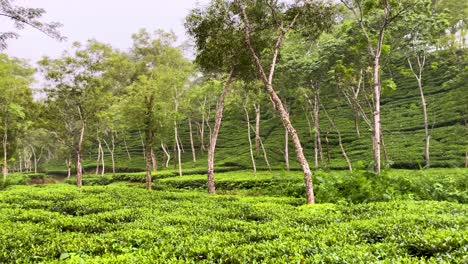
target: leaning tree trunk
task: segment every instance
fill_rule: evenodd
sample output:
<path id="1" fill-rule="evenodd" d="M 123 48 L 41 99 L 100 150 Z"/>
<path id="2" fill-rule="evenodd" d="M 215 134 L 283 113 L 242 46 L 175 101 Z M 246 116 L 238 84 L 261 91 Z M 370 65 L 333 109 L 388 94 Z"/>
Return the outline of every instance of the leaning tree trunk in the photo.
<path id="1" fill-rule="evenodd" d="M 177 122 L 178 121 L 174 120 L 174 134 L 176 146 L 177 154 L 178 168 L 179 176 L 182 176 L 182 170 L 181 153 L 181 148 L 180 146 L 178 133 Z M 175 107 L 175 111 L 177 114 L 178 109 L 178 105 L 176 101 Z"/>
<path id="2" fill-rule="evenodd" d="M 353 167 L 352 169 L 352 164 L 345 150 L 344 146 L 342 142 L 342 139 L 340 131 L 339 131 L 337 127 L 336 129 L 338 136 L 339 145 L 342 152 L 343 156 L 345 159 L 347 163 L 349 171 L 351 171 L 352 173 Z"/>
<path id="3" fill-rule="evenodd" d="M 208 182 L 208 191 L 211 195 L 215 193 L 214 170 L 214 157 L 216 144 L 219 131 L 222 119 L 223 114 L 224 104 L 225 97 L 231 85 L 234 80 L 234 74 L 236 70 L 232 69 L 226 82 L 222 93 L 219 99 L 218 105 L 216 110 L 216 114 L 214 128 L 211 137 L 210 144 L 208 150 L 208 170 L 207 174 Z"/>
<path id="4" fill-rule="evenodd" d="M 165 168 L 168 168 L 170 160 L 170 155 L 164 143 L 162 142 L 161 141 L 161 146 L 166 157 L 165 164 Z"/>
<path id="5" fill-rule="evenodd" d="M 260 154 L 259 153 L 260 147 L 260 140 L 261 142 L 260 135 L 260 121 L 261 117 L 260 104 L 254 104 L 256 116 L 255 123 L 255 143 L 256 155 Z"/>
<path id="6" fill-rule="evenodd" d="M 188 119 L 189 129 L 189 133 L 191 148 L 193 161 L 195 164 L 196 160 L 196 153 L 194 144 L 193 135 L 192 124 L 190 116 Z"/>
<path id="7" fill-rule="evenodd" d="M 267 166 L 270 171 L 271 171 L 271 167 L 269 162 L 265 148 L 263 143 L 261 137 L 259 139 L 260 142 L 260 146 L 262 150 L 264 159 Z M 250 128 L 255 129 L 253 126 Z"/>
<path id="8" fill-rule="evenodd" d="M 345 150 L 344 146 L 342 142 L 342 139 L 340 131 L 336 125 L 336 124 L 334 121 L 328 114 L 324 107 L 323 107 L 325 114 L 329 120 L 330 123 L 333 128 L 336 132 L 338 136 L 338 141 L 341 152 L 347 163 L 349 171 L 353 172 L 352 171 L 352 164 Z M 328 132 L 327 133 L 328 135 Z"/>
<path id="9" fill-rule="evenodd" d="M 181 153 L 185 153 L 184 144 L 182 143 L 182 139 L 180 137 L 180 133 L 178 133 L 178 140 L 181 151 Z"/>
<path id="10" fill-rule="evenodd" d="M 104 138 L 103 140 L 111 156 L 112 169 L 112 173 L 115 174 L 115 159 L 114 155 L 115 149 L 115 141 L 114 134 L 115 133 L 111 132 L 111 147 L 108 143 Z M 102 151 L 103 163 L 103 170 L 104 168 L 104 152 L 102 147 L 101 146 Z"/>
<path id="11" fill-rule="evenodd" d="M 354 122 L 355 130 L 357 138 L 360 138 L 361 137 L 360 133 L 359 122 L 359 115 L 357 114 L 357 110 L 354 110 Z"/>
<path id="12" fill-rule="evenodd" d="M 430 168 L 430 138 L 429 125 L 427 109 L 427 105 L 424 94 L 422 82 L 422 74 L 424 66 L 425 66 L 426 56 L 422 54 L 422 59 L 418 54 L 417 59 L 418 70 L 417 74 L 412 64 L 410 58 L 408 58 L 408 63 L 418 83 L 418 87 L 423 111 L 424 119 L 425 141 L 425 168 Z"/>
<path id="13" fill-rule="evenodd" d="M 140 138 L 141 143 L 143 151 L 143 157 L 145 161 L 146 159 L 146 150 L 145 143 L 143 137 L 144 136 L 142 136 L 140 131 L 138 131 Z"/>
<path id="14" fill-rule="evenodd" d="M 101 142 L 99 138 L 98 139 L 98 153 L 96 162 L 96 166 L 95 175 L 97 176 L 99 173 L 101 157 Z"/>
<path id="15" fill-rule="evenodd" d="M 253 146 L 251 138 L 250 125 L 250 120 L 247 108 L 244 105 L 244 109 L 246 116 L 247 128 L 247 132 L 249 144 L 249 150 L 252 163 L 253 169 L 253 174 L 255 178 L 257 176 L 256 173 L 257 172 L 256 167 L 255 159 L 253 150 L 252 148 Z"/>
<path id="16" fill-rule="evenodd" d="M 266 86 L 271 98 L 275 103 L 283 122 L 283 123 L 289 134 L 295 147 L 297 158 L 303 170 L 304 174 L 304 178 L 306 189 L 307 203 L 315 204 L 315 199 L 313 191 L 312 173 L 310 169 L 309 165 L 305 156 L 303 150 L 299 137 L 295 129 L 292 125 L 290 121 L 288 113 L 284 107 L 281 100 L 276 93 L 272 85 L 268 84 Z"/>
<path id="17" fill-rule="evenodd" d="M 319 156 L 322 164 L 324 162 L 323 157 L 323 153 L 321 139 L 321 134 L 319 122 L 319 110 L 320 112 L 319 103 L 319 93 L 318 88 L 314 88 L 314 107 L 313 105 L 314 127 L 315 136 L 314 139 L 314 163 L 316 170 L 319 166 L 319 161 L 318 163 Z"/>
<path id="18" fill-rule="evenodd" d="M 123 139 L 124 143 L 124 147 L 129 161 L 130 159 L 131 161 L 131 156 L 129 151 L 128 146 L 126 142 L 126 138 L 124 137 Z"/>
<path id="19" fill-rule="evenodd" d="M 304 176 L 304 182 L 306 191 L 307 203 L 311 204 L 315 203 L 315 200 L 313 188 L 312 173 L 305 155 L 298 135 L 289 118 L 289 114 L 286 110 L 281 100 L 277 94 L 273 86 L 273 79 L 275 66 L 281 46 L 281 44 L 287 32 L 282 28 L 275 44 L 272 62 L 268 77 L 266 74 L 259 58 L 251 43 L 251 30 L 245 7 L 241 9 L 245 24 L 244 29 L 246 45 L 249 50 L 257 70 L 263 82 L 272 102 L 274 103 L 275 107 L 279 113 L 285 127 L 291 137 L 292 140 L 295 147 L 297 158 L 303 170 Z M 289 26 L 288 29 L 292 27 L 299 15 L 298 13 Z"/>
<path id="20" fill-rule="evenodd" d="M 104 176 L 105 172 L 105 166 L 104 151 L 102 144 L 100 145 L 101 157 L 101 164 L 102 168 L 101 172 L 101 176 Z"/>

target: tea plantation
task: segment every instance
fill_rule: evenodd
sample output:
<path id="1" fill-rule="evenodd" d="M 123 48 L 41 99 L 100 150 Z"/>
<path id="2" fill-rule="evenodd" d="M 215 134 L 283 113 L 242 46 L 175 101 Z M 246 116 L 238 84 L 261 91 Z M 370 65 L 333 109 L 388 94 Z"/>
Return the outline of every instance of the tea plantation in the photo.
<path id="1" fill-rule="evenodd" d="M 306 206 L 302 193 L 301 176 L 299 172 L 262 172 L 254 178 L 249 171 L 217 173 L 218 195 L 212 196 L 205 193 L 205 175 L 195 175 L 180 177 L 160 177 L 153 182 L 157 190 L 149 192 L 143 188 L 141 173 L 100 177 L 86 177 L 82 189 L 65 182 L 53 184 L 33 184 L 40 176 L 14 175 L 17 181 L 0 191 L 0 263 L 261 263 L 468 263 L 468 220 L 467 193 L 468 173 L 467 169 L 434 169 L 421 171 L 390 170 L 378 176 L 364 172 L 349 173 L 341 171 L 315 172 L 315 180 L 318 204 Z M 56 181 L 43 175 L 43 182 L 52 183 Z"/>

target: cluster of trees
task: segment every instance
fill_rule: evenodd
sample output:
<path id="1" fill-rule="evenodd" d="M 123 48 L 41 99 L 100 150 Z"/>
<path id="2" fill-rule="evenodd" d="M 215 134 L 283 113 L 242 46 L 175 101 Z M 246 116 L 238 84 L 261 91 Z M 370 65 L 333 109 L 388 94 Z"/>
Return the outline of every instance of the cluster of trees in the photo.
<path id="1" fill-rule="evenodd" d="M 215 149 L 225 107 L 244 113 L 254 171 L 255 167 L 254 153 L 261 153 L 270 167 L 260 133 L 260 120 L 263 112 L 268 111 L 280 117 L 285 129 L 285 164 L 289 167 L 288 141 L 292 141 L 298 161 L 303 171 L 308 203 L 314 203 L 312 173 L 298 134 L 289 116 L 291 104 L 300 105 L 304 111 L 314 143 L 314 167 L 320 167 L 326 158 L 322 146 L 321 118 L 326 118 L 338 136 L 339 146 L 350 171 L 352 164 L 342 143 L 340 130 L 328 108 L 323 102 L 325 97 L 353 113 L 356 137 L 361 137 L 360 124 L 365 124 L 371 132 L 374 170 L 377 174 L 381 169 L 381 151 L 385 149 L 381 120 L 381 95 L 396 88 L 395 82 L 385 73 L 388 62 L 396 58 L 407 62 L 407 66 L 400 69 L 402 73 L 414 76 L 419 90 L 425 135 L 425 166 L 430 167 L 430 137 L 428 119 L 430 112 L 425 102 L 423 77 L 427 58 L 433 51 L 465 48 L 466 15 L 466 6 L 455 0 L 343 0 L 338 3 L 332 1 L 212 0 L 208 6 L 193 9 L 186 19 L 186 27 L 195 44 L 196 59 L 192 62 L 184 56 L 184 48 L 175 46 L 176 40 L 174 34 L 161 31 L 150 34 L 145 29 L 133 35 L 133 47 L 127 52 L 119 51 L 108 45 L 92 40 L 84 44 L 75 43 L 73 50 L 56 59 L 44 57 L 39 63 L 38 69 L 47 81 L 45 99 L 33 101 L 30 87 L 34 70 L 22 61 L 2 55 L 0 65 L 0 100 L 3 142 L 3 176 L 7 176 L 8 168 L 36 170 L 39 162 L 59 157 L 66 160 L 69 176 L 75 163 L 78 187 L 82 184 L 84 141 L 92 141 L 98 148 L 96 173 L 105 173 L 104 152 L 111 156 L 113 173 L 115 169 L 115 148 L 127 149 L 126 139 L 130 133 L 140 133 L 146 168 L 146 187 L 151 190 L 151 171 L 158 167 L 156 153 L 164 153 L 163 164 L 167 167 L 172 155 L 182 176 L 182 153 L 184 145 L 180 140 L 181 126 L 188 129 L 193 162 L 197 162 L 197 149 L 208 154 L 208 191 L 215 194 L 214 173 Z M 253 112 L 255 117 L 252 123 L 250 116 Z"/>

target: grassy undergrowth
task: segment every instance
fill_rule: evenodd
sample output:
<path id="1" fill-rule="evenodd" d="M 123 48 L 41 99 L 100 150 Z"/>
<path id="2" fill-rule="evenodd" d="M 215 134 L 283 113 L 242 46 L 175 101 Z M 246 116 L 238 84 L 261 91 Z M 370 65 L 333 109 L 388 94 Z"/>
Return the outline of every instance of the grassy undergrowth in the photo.
<path id="1" fill-rule="evenodd" d="M 128 187 L 120 182 L 106 186 L 86 186 L 80 189 L 65 184 L 26 186 L 14 186 L 0 193 L 0 263 L 46 262 L 51 263 L 183 263 L 197 262 L 214 263 L 365 263 L 377 262 L 394 263 L 440 262 L 461 263 L 468 261 L 468 234 L 466 218 L 468 211 L 467 205 L 450 202 L 424 201 L 399 201 L 350 205 L 345 203 L 304 206 L 303 198 L 283 197 L 247 197 L 227 195 L 210 196 L 204 193 L 191 191 L 181 192 L 159 191 L 148 192 L 139 187 Z"/>

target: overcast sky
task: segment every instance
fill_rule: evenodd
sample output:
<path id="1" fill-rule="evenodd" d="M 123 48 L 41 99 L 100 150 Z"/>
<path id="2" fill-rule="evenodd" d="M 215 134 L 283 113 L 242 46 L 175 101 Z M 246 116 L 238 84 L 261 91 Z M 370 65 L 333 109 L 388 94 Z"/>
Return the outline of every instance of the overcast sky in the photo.
<path id="1" fill-rule="evenodd" d="M 16 40 L 8 40 L 8 47 L 5 52 L 11 56 L 22 58 L 34 63 L 45 55 L 53 57 L 57 57 L 65 50 L 70 48 L 72 42 L 77 41 L 83 42 L 93 38 L 99 41 L 110 44 L 114 47 L 125 50 L 131 46 L 131 34 L 136 33 L 139 29 L 144 28 L 151 32 L 157 29 L 172 30 L 178 35 L 180 41 L 187 39 L 183 25 L 183 21 L 190 9 L 200 5 L 206 4 L 208 0 L 116 0 L 16 0 L 12 2 L 20 6 L 44 8 L 47 13 L 44 17 L 44 21 L 56 21 L 63 24 L 61 32 L 69 39 L 65 42 L 59 42 L 50 38 L 39 32 L 29 28 L 19 31 L 20 38 Z M 9 26 L 9 22 L 3 19 L 0 22 L 3 31 Z"/>

